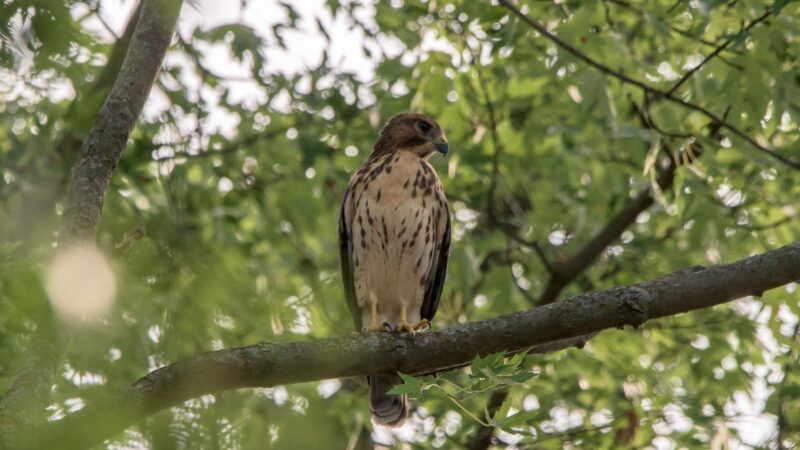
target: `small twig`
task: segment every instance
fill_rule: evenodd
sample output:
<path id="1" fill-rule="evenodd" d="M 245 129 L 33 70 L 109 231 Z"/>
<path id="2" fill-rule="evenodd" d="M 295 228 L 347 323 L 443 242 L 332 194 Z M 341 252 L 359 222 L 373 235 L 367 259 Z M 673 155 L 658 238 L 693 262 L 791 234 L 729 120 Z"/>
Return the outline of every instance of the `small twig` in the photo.
<path id="1" fill-rule="evenodd" d="M 717 47 L 718 43 L 695 36 L 688 30 L 679 28 L 672 24 L 666 23 L 667 28 L 671 31 L 680 35 L 688 39 L 709 47 Z M 638 17 L 646 18 L 649 14 L 626 1 L 620 0 L 606 0 L 609 2 L 629 10 L 640 16 Z M 738 51 L 729 49 L 724 49 L 727 51 L 734 54 L 742 54 Z M 680 5 L 684 0 L 677 0 L 675 6 Z M 728 65 L 734 65 L 728 61 L 724 60 Z M 666 12 L 670 13 L 674 7 Z"/>
<path id="2" fill-rule="evenodd" d="M 779 227 L 785 224 L 796 220 L 796 217 L 787 216 L 783 218 L 768 224 L 763 224 L 745 225 L 744 227 L 752 231 L 763 231 Z"/>
<path id="3" fill-rule="evenodd" d="M 103 17 L 100 11 L 99 2 L 97 7 L 93 8 L 93 11 L 96 16 L 101 24 L 106 30 L 108 32 L 113 36 L 116 41 L 120 38 Z"/>
<path id="4" fill-rule="evenodd" d="M 176 152 L 171 155 L 153 159 L 154 162 L 164 162 L 176 159 L 183 158 L 189 159 L 221 156 L 239 151 L 246 147 L 257 143 L 263 140 L 267 140 L 283 133 L 286 129 L 273 129 L 269 131 L 249 135 L 237 141 L 231 142 L 227 145 L 217 150 L 207 150 L 196 153 Z M 159 147 L 185 145 L 185 143 L 169 143 L 157 145 Z"/>
<path id="5" fill-rule="evenodd" d="M 601 231 L 589 241 L 573 256 L 565 262 L 554 264 L 547 285 L 535 305 L 542 305 L 550 303 L 556 300 L 561 290 L 583 273 L 610 244 L 620 237 L 623 232 L 635 221 L 639 214 L 651 206 L 656 201 L 649 185 L 635 197 L 606 224 Z M 663 190 L 672 185 L 676 170 L 681 164 L 678 158 L 671 156 L 668 166 L 660 170 L 655 182 L 657 188 Z M 648 112 L 649 104 L 646 102 L 643 109 L 632 103 L 632 111 L 641 121 L 643 126 L 659 131 Z M 718 138 L 719 126 L 713 123 L 710 127 L 710 135 Z M 698 144 L 695 144 L 694 154 L 699 154 L 700 150 Z M 693 160 L 686 156 L 690 163 Z"/>
<path id="6" fill-rule="evenodd" d="M 672 88 L 667 91 L 667 96 L 671 96 L 678 88 L 688 80 L 707 63 L 717 56 L 732 43 L 741 36 L 746 33 L 757 24 L 761 22 L 771 15 L 771 10 L 768 9 L 764 14 L 753 20 L 750 24 L 745 27 L 736 35 L 726 40 L 720 45 L 710 54 L 706 57 L 696 66 L 689 70 L 674 84 Z"/>
<path id="7" fill-rule="evenodd" d="M 694 111 L 701 113 L 721 127 L 731 132 L 758 150 L 770 156 L 793 169 L 800 170 L 800 162 L 792 160 L 762 145 L 750 136 L 725 120 L 702 106 L 687 101 L 635 79 L 619 71 L 613 69 L 595 60 L 549 31 L 546 27 L 523 13 L 508 0 L 499 0 L 499 2 L 525 23 L 576 57 L 592 67 L 627 84 L 637 87 L 643 91 L 677 104 Z"/>
<path id="8" fill-rule="evenodd" d="M 444 388 L 436 384 L 434 384 L 430 387 L 438 389 L 445 394 L 445 396 L 468 416 L 477 422 L 482 426 L 487 427 L 491 427 L 489 424 L 483 421 L 472 413 Z"/>

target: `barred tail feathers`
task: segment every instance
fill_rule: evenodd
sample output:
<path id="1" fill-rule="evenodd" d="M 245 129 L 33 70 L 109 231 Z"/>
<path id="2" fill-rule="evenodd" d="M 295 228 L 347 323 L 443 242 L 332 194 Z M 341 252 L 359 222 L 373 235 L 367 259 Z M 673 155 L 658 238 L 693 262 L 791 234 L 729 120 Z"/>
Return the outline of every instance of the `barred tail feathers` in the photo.
<path id="1" fill-rule="evenodd" d="M 371 415 L 374 422 L 379 425 L 389 427 L 398 427 L 402 426 L 408 416 L 408 402 L 407 395 L 392 395 L 386 393 L 394 386 L 401 383 L 400 377 L 395 374 L 381 374 L 368 377 L 369 387 L 369 406 Z"/>

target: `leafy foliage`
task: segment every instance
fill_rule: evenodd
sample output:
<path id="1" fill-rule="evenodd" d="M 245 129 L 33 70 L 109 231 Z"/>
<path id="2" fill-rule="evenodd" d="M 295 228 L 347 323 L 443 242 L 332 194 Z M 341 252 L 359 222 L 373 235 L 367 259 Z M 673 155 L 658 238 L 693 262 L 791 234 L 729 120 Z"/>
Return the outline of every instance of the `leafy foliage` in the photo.
<path id="1" fill-rule="evenodd" d="M 708 118 L 593 69 L 491 2 L 409 0 L 371 3 L 330 1 L 313 13 L 290 2 L 269 4 L 275 23 L 254 23 L 255 2 L 243 2 L 238 21 L 183 23 L 146 109 L 111 183 L 98 238 L 118 274 L 116 307 L 109 316 L 77 328 L 48 412 L 58 418 L 162 365 L 196 353 L 227 346 L 337 335 L 353 329 L 340 289 L 335 232 L 339 202 L 350 173 L 365 158 L 381 124 L 393 114 L 415 109 L 433 116 L 444 126 L 453 150 L 447 160 L 432 160 L 445 186 L 454 213 L 452 258 L 436 327 L 493 316 L 537 305 L 554 267 L 569 261 L 638 194 L 652 188 L 654 202 L 561 291 L 560 297 L 646 279 L 687 267 L 727 261 L 796 241 L 800 174 L 724 130 L 715 133 Z M 794 285 L 732 304 L 665 319 L 636 330 L 605 332 L 578 349 L 543 355 L 483 355 L 462 371 L 404 380 L 394 391 L 416 396 L 412 422 L 399 432 L 370 431 L 363 380 L 337 380 L 205 396 L 154 416 L 108 443 L 111 448 L 130 443 L 158 448 L 326 448 L 394 441 L 409 448 L 446 448 L 466 443 L 481 424 L 498 428 L 497 443 L 542 448 L 699 448 L 724 439 L 769 448 L 796 445 L 800 421 L 797 329 L 800 295 Z M 0 200 L 0 386 L 5 387 L 22 362 L 39 314 L 50 312 L 43 283 L 73 152 L 64 142 L 83 139 L 106 92 L 97 86 L 116 40 L 99 25 L 105 2 L 5 1 L 0 14 L 0 88 Z M 800 4 L 757 0 L 676 2 L 675 1 L 519 2 L 526 12 L 571 45 L 611 69 L 667 92 L 692 68 L 703 66 L 674 92 L 679 98 L 699 104 L 787 158 L 800 159 L 800 77 L 797 48 Z M 309 35 L 325 41 L 319 63 L 288 69 L 280 61 L 304 50 Z M 494 414 L 485 413 L 488 396 L 504 388 L 510 395 Z M 345 46 L 362 61 L 357 70 L 341 65 L 335 55 Z M 672 160 L 681 162 L 669 187 L 655 181 Z M 333 17 L 361 39 L 342 45 Z M 185 5 L 186 17 L 212 13 Z"/>

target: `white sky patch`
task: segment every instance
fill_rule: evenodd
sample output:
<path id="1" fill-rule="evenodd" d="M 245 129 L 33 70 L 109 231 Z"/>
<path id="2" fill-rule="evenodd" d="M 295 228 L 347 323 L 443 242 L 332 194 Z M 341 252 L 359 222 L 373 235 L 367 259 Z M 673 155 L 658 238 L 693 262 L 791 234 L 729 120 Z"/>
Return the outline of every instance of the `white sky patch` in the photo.
<path id="1" fill-rule="evenodd" d="M 560 246 L 567 242 L 567 234 L 562 230 L 557 230 L 552 232 L 548 236 L 548 240 L 552 245 L 556 246 Z"/>
<path id="2" fill-rule="evenodd" d="M 614 417 L 612 412 L 604 407 L 603 409 L 591 413 L 590 417 L 590 421 L 593 426 L 598 427 L 610 424 L 613 420 Z"/>
<path id="3" fill-rule="evenodd" d="M 462 416 L 457 412 L 451 410 L 446 412 L 444 421 L 445 425 L 445 430 L 446 434 L 451 435 L 455 435 L 461 425 L 462 421 Z"/>
<path id="4" fill-rule="evenodd" d="M 106 383 L 106 377 L 103 375 L 90 372 L 78 372 L 68 364 L 64 364 L 64 368 L 62 374 L 63 378 L 72 382 L 75 386 L 98 385 L 102 385 Z"/>
<path id="5" fill-rule="evenodd" d="M 225 194 L 231 191 L 234 187 L 234 183 L 230 179 L 226 177 L 223 177 L 219 179 L 218 184 L 218 190 L 220 193 Z"/>
<path id="6" fill-rule="evenodd" d="M 284 404 L 288 400 L 289 396 L 287 389 L 282 385 L 274 388 L 271 393 L 268 394 L 268 397 L 272 398 L 276 405 L 280 406 Z"/>
<path id="7" fill-rule="evenodd" d="M 236 323 L 234 318 L 228 315 L 220 313 L 217 313 L 214 318 L 214 321 L 216 325 L 227 330 L 231 330 L 235 328 Z"/>
<path id="8" fill-rule="evenodd" d="M 571 85 L 567 87 L 567 92 L 572 101 L 576 103 L 581 103 L 583 99 L 579 89 L 575 86 Z"/>
<path id="9" fill-rule="evenodd" d="M 536 410 L 540 408 L 540 403 L 537 396 L 533 394 L 529 394 L 524 398 L 523 403 L 523 410 L 528 411 Z"/>
<path id="10" fill-rule="evenodd" d="M 352 145 L 350 145 L 345 148 L 345 155 L 348 157 L 356 157 L 359 153 L 358 148 Z"/>
<path id="11" fill-rule="evenodd" d="M 657 68 L 658 73 L 666 80 L 676 80 L 679 76 L 679 75 L 668 62 L 662 62 Z"/>
<path id="12" fill-rule="evenodd" d="M 160 342 L 163 332 L 162 328 L 158 325 L 152 325 L 148 330 L 148 335 L 149 339 L 155 343 L 156 343 Z"/>
<path id="13" fill-rule="evenodd" d="M 111 362 L 112 362 L 116 361 L 120 359 L 122 355 L 121 349 L 113 347 L 115 348 L 110 348 L 107 354 L 106 359 Z"/>
<path id="14" fill-rule="evenodd" d="M 327 380 L 323 380 L 318 384 L 317 391 L 322 398 L 328 398 L 335 394 L 341 387 L 341 381 L 337 379 L 331 379 Z"/>
<path id="15" fill-rule="evenodd" d="M 738 206 L 744 202 L 744 195 L 742 191 L 737 189 L 732 188 L 729 184 L 723 183 L 715 191 L 717 195 L 725 205 L 725 206 L 732 207 Z"/>
<path id="16" fill-rule="evenodd" d="M 384 427 L 374 427 L 371 437 L 375 443 L 386 445 L 392 445 L 394 442 L 394 438 L 391 431 Z M 409 422 L 408 420 L 404 426 L 405 427 Z"/>
<path id="17" fill-rule="evenodd" d="M 684 72 L 692 69 L 696 67 L 701 64 L 705 57 L 701 54 L 690 55 L 688 58 L 687 56 L 686 62 L 682 68 Z"/>
<path id="18" fill-rule="evenodd" d="M 72 413 L 77 411 L 81 409 L 86 405 L 82 398 L 69 398 L 64 401 L 64 405 L 66 406 L 68 412 Z"/>
<path id="19" fill-rule="evenodd" d="M 468 230 L 475 228 L 477 225 L 477 220 L 479 215 L 477 211 L 467 208 L 464 204 L 464 206 L 456 210 L 455 215 L 456 220 L 463 223 Z"/>

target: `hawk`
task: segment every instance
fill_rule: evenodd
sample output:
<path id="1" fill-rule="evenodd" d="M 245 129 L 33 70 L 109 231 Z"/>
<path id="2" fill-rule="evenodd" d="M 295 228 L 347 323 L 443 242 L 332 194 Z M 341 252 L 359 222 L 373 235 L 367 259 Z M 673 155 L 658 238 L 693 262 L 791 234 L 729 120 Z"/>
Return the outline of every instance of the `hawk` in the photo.
<path id="1" fill-rule="evenodd" d="M 449 257 L 450 231 L 449 210 L 441 182 L 427 160 L 435 151 L 447 155 L 448 145 L 441 127 L 433 120 L 421 114 L 405 113 L 392 117 L 381 130 L 370 156 L 353 175 L 346 190 L 340 213 L 339 228 L 340 260 L 346 298 L 357 330 L 412 333 L 429 328 L 438 307 Z M 406 395 L 390 395 L 386 392 L 401 381 L 396 374 L 375 374 L 367 377 L 370 390 L 369 404 L 372 418 L 379 425 L 394 427 L 402 425 L 408 415 L 408 403 Z"/>

